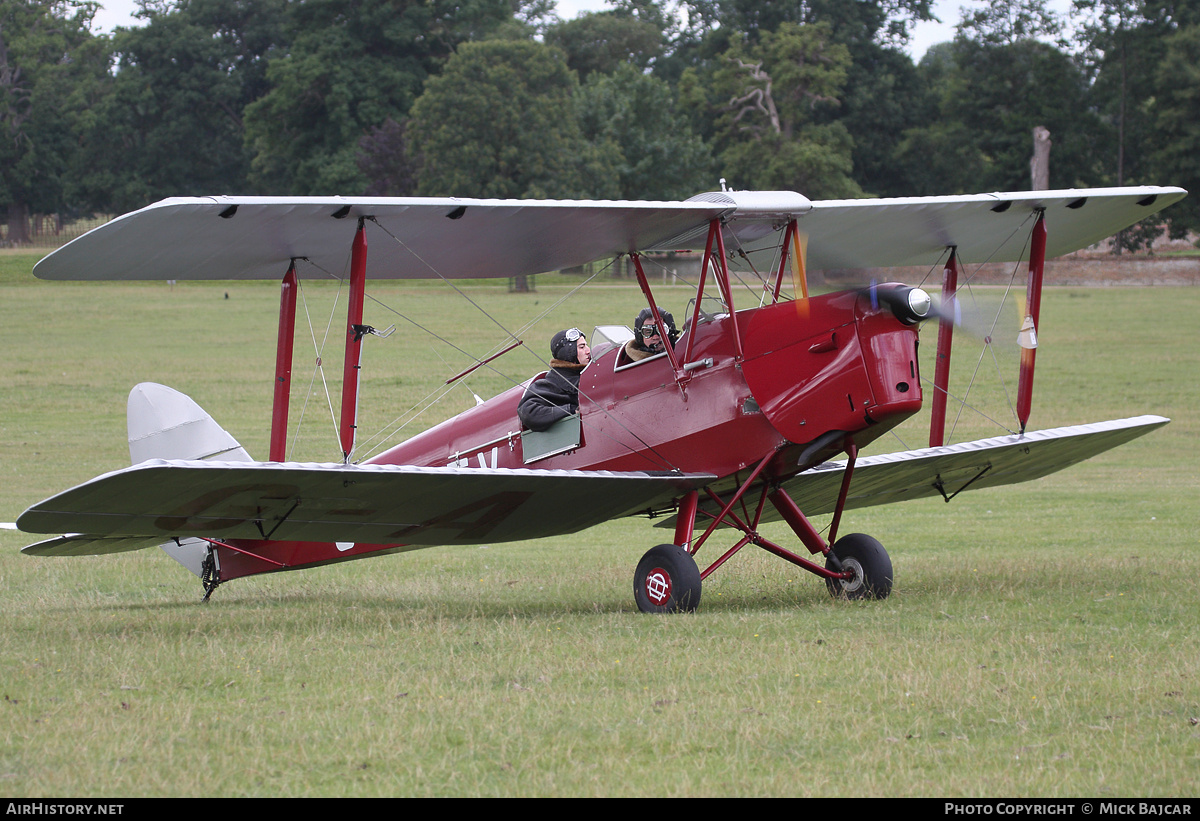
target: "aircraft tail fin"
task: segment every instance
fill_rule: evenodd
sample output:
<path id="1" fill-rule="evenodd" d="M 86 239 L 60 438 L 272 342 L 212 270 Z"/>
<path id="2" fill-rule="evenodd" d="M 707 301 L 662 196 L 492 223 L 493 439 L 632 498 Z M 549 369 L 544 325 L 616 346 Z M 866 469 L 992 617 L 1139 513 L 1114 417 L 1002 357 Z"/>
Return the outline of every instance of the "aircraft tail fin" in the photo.
<path id="1" fill-rule="evenodd" d="M 253 461 L 250 456 L 237 441 L 192 399 L 179 391 L 157 383 L 142 383 L 135 386 L 130 393 L 127 406 L 127 425 L 131 464 L 137 464 L 152 459 L 185 460 Z"/>
<path id="2" fill-rule="evenodd" d="M 216 460 L 224 462 L 250 462 L 252 458 L 236 439 L 223 428 L 189 396 L 167 386 L 149 382 L 136 385 L 130 392 L 127 405 L 127 427 L 131 462 L 135 465 L 151 459 L 184 460 Z M 204 577 L 203 565 L 210 548 L 205 541 L 195 538 L 182 538 L 160 544 L 163 551 L 200 578 Z"/>

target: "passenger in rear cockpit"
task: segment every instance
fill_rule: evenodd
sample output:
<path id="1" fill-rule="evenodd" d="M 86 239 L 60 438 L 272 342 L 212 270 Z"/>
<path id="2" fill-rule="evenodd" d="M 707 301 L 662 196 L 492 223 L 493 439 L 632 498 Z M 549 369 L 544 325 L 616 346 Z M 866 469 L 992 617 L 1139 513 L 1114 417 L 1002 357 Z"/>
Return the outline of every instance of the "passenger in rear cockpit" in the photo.
<path id="1" fill-rule="evenodd" d="M 523 426 L 534 431 L 546 431 L 557 421 L 578 412 L 578 386 L 581 373 L 590 361 L 591 352 L 585 337 L 577 327 L 555 333 L 550 345 L 552 355 L 551 370 L 543 377 L 534 381 L 526 390 L 518 406 L 518 416 Z"/>
<path id="2" fill-rule="evenodd" d="M 639 313 L 635 321 L 635 336 L 625 344 L 624 355 L 628 360 L 635 362 L 665 352 L 665 345 L 668 341 L 673 347 L 679 336 L 671 313 L 659 310 L 664 328 L 657 327 L 651 308 L 644 308 Z"/>

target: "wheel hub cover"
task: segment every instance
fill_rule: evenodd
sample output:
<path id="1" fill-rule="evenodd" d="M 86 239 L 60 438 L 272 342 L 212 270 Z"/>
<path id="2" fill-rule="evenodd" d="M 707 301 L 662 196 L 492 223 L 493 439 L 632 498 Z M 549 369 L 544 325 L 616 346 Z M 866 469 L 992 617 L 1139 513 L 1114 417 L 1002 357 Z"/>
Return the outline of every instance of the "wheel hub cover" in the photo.
<path id="1" fill-rule="evenodd" d="M 672 585 L 670 574 L 662 568 L 656 567 L 646 574 L 645 587 L 648 598 L 655 606 L 663 606 L 671 599 Z"/>
<path id="2" fill-rule="evenodd" d="M 856 591 L 863 586 L 864 580 L 864 573 L 861 564 L 857 559 L 851 558 L 842 559 L 843 569 L 847 571 L 853 571 L 854 575 L 852 579 L 840 581 L 844 589 L 848 592 L 852 592 Z"/>

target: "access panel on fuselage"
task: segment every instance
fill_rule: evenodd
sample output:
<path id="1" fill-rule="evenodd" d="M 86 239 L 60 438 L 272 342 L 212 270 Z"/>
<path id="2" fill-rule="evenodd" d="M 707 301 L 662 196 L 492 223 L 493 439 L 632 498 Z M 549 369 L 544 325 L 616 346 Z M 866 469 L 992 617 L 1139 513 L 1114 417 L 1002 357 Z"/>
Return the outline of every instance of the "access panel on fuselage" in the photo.
<path id="1" fill-rule="evenodd" d="M 842 293 L 765 307 L 753 312 L 746 324 L 744 373 L 747 383 L 770 423 L 789 441 L 804 445 L 831 431 L 855 434 L 883 422 L 880 432 L 920 409 L 919 379 L 915 378 L 916 330 L 897 321 L 887 310 L 865 310 L 854 293 Z"/>

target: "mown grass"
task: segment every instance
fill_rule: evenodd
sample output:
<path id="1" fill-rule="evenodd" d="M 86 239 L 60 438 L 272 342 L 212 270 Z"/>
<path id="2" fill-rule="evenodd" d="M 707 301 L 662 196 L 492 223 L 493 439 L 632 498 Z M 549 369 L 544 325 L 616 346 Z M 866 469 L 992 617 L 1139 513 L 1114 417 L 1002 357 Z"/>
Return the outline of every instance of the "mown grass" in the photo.
<path id="1" fill-rule="evenodd" d="M 1045 481 L 957 498 L 852 512 L 841 530 L 873 533 L 889 547 L 896 569 L 896 590 L 887 601 L 863 604 L 832 601 L 820 581 L 767 556 L 745 551 L 707 580 L 699 613 L 656 619 L 636 613 L 630 585 L 637 558 L 664 535 L 639 520 L 612 522 L 566 540 L 424 551 L 314 570 L 237 580 L 201 605 L 199 582 L 157 551 L 63 560 L 22 557 L 26 535 L 0 529 L 0 790 L 11 797 L 48 796 L 1183 796 L 1195 794 L 1200 718 L 1196 460 L 1199 291 L 1148 289 L 1050 289 L 1045 298 L 1033 425 L 1043 427 L 1153 412 L 1174 418 L 1167 428 Z M 0 521 L 13 521 L 26 504 L 127 462 L 123 400 L 134 382 L 153 378 L 190 393 L 255 454 L 266 452 L 277 292 L 273 285 L 58 284 L 33 282 L 18 272 L 0 274 Z M 366 321 L 400 328 L 389 340 L 370 339 L 364 365 L 363 429 L 384 426 L 467 364 L 467 360 L 373 302 Z M 384 285 L 376 297 L 476 355 L 501 341 L 497 325 L 459 297 L 435 289 Z M 522 334 L 537 355 L 555 328 L 630 320 L 642 300 L 636 287 L 594 287 Z M 516 328 L 558 299 L 565 289 L 543 285 L 535 295 L 508 294 L 502 287 L 469 291 L 501 324 Z M 533 372 L 539 359 L 520 349 L 466 380 L 484 397 Z M 296 458 L 334 459 L 331 421 L 309 406 Z M 333 300 L 332 286 L 305 286 L 319 339 Z M 456 388 L 443 406 L 418 416 L 412 433 L 474 401 Z M 680 288 L 658 294 L 678 316 L 688 292 Z M 297 354 L 296 384 L 304 384 L 316 353 Z M 924 444 L 921 419 L 902 446 Z M 972 436 L 998 433 L 971 421 Z M 341 367 L 335 344 L 323 355 Z M 973 361 L 964 340 L 958 363 Z"/>

